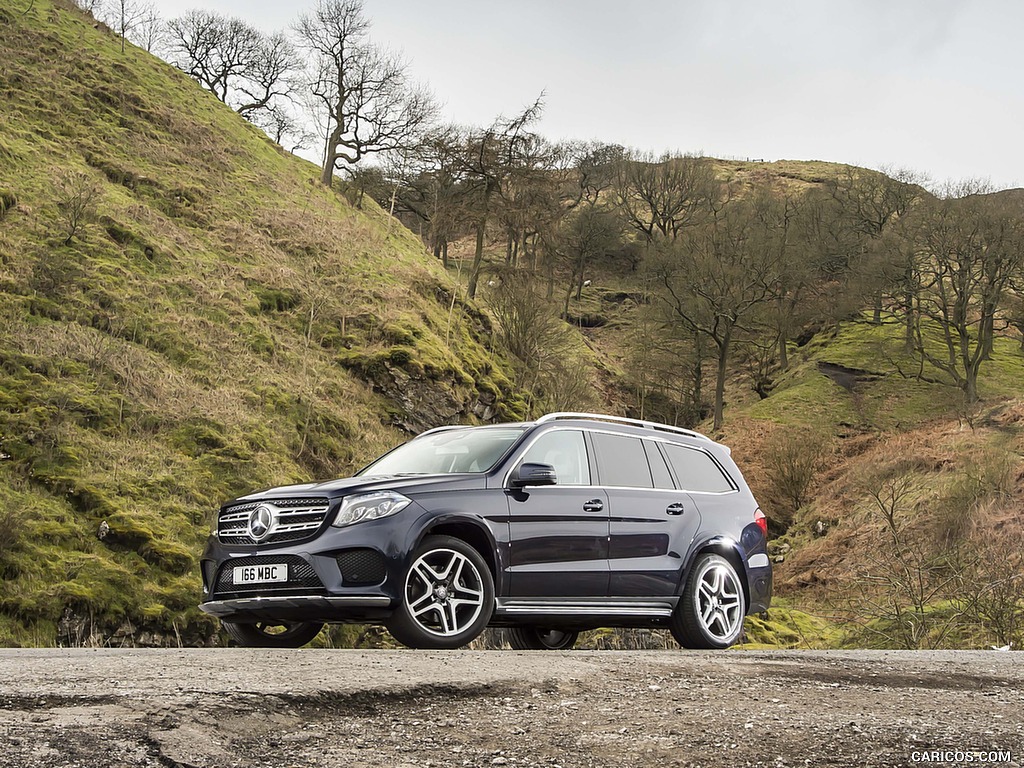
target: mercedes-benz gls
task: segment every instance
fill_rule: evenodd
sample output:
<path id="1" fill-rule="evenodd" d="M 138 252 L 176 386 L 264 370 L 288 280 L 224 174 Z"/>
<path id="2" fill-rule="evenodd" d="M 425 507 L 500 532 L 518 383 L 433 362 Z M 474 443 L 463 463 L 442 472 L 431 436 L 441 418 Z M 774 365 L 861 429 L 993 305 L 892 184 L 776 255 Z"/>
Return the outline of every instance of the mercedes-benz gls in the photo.
<path id="1" fill-rule="evenodd" d="M 726 447 L 696 432 L 656 423 L 600 415 L 555 413 L 527 423 L 432 429 L 389 452 L 350 478 L 269 489 L 225 503 L 202 557 L 203 610 L 220 618 L 228 635 L 243 646 L 299 647 L 313 639 L 325 623 L 382 623 L 399 642 L 417 648 L 457 648 L 470 642 L 488 626 L 507 627 L 511 646 L 522 650 L 571 648 L 581 631 L 598 627 L 668 627 L 682 647 L 725 648 L 740 640 L 745 615 L 768 609 L 773 575 L 766 551 L 767 522 Z"/>

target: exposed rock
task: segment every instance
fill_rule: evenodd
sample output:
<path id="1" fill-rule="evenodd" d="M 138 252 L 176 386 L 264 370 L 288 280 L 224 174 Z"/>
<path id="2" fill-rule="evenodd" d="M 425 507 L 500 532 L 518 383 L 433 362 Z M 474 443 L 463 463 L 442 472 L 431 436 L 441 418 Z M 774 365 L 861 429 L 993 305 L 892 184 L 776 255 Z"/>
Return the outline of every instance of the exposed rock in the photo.
<path id="1" fill-rule="evenodd" d="M 838 364 L 826 362 L 817 362 L 818 370 L 848 391 L 853 392 L 858 384 L 873 381 L 882 378 L 884 374 L 849 367 Z"/>

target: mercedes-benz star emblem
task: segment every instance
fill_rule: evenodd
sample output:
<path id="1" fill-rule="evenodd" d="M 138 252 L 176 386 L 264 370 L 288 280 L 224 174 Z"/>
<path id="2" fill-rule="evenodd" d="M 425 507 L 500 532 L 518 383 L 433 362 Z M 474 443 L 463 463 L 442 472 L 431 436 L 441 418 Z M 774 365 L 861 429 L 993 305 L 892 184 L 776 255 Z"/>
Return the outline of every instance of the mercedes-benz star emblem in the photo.
<path id="1" fill-rule="evenodd" d="M 258 542 L 264 539 L 270 532 L 274 517 L 273 510 L 268 505 L 260 505 L 250 514 L 248 524 L 248 532 L 252 539 Z"/>

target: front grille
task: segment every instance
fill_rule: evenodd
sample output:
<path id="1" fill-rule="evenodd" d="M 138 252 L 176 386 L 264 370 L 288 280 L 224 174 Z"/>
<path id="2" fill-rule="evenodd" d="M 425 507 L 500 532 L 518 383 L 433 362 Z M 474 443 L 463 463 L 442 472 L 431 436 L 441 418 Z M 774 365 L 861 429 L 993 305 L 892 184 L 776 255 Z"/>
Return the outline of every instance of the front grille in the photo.
<path id="1" fill-rule="evenodd" d="M 296 555 L 267 555 L 231 559 L 222 564 L 216 579 L 215 596 L 220 597 L 231 595 L 250 596 L 256 594 L 299 592 L 306 594 L 311 590 L 324 590 L 324 585 L 308 561 Z M 288 570 L 288 582 L 279 582 L 236 585 L 233 580 L 234 567 L 269 565 L 286 563 Z"/>
<path id="2" fill-rule="evenodd" d="M 386 564 L 382 555 L 375 550 L 362 548 L 348 550 L 341 553 L 336 558 L 345 585 L 364 586 L 380 584 L 386 577 Z"/>
<path id="3" fill-rule="evenodd" d="M 296 541 L 313 536 L 325 520 L 329 506 L 329 498 L 318 497 L 262 500 L 222 507 L 218 521 L 218 538 L 222 543 L 243 545 L 270 544 Z M 262 505 L 271 509 L 273 522 L 268 536 L 258 542 L 249 533 L 249 518 L 253 511 Z"/>

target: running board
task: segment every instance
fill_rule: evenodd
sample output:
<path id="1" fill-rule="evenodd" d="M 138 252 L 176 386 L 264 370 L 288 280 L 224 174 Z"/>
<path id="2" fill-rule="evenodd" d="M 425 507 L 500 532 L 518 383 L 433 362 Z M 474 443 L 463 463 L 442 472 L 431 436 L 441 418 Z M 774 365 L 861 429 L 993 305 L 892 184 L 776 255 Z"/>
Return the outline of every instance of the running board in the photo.
<path id="1" fill-rule="evenodd" d="M 543 614 L 548 615 L 597 616 L 624 616 L 671 617 L 674 608 L 672 604 L 655 601 L 586 603 L 546 600 L 509 600 L 499 599 L 494 613 L 501 615 Z"/>

